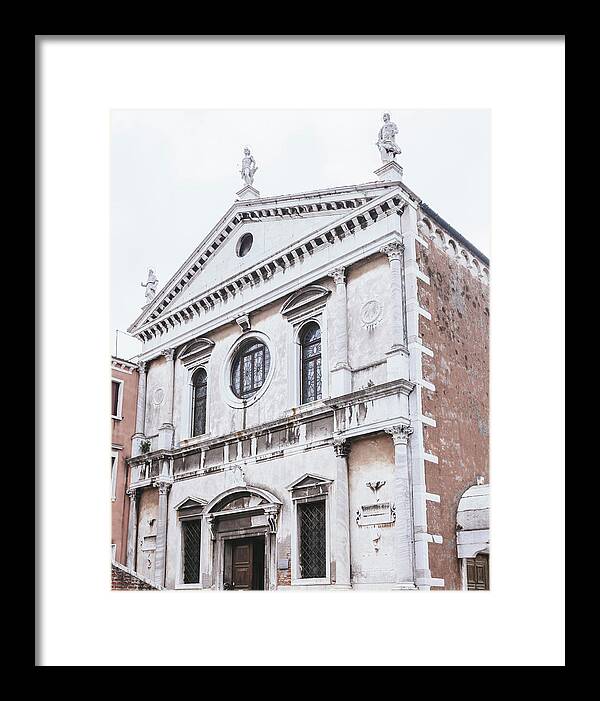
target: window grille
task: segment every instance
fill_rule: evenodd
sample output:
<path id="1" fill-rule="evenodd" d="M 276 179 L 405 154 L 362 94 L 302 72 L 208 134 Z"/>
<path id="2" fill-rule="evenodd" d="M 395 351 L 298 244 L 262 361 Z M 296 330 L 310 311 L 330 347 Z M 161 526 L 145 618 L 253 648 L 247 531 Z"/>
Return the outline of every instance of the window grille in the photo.
<path id="1" fill-rule="evenodd" d="M 265 344 L 257 341 L 252 341 L 242 346 L 237 353 L 232 366 L 232 379 L 231 383 L 232 389 L 235 395 L 241 398 L 248 396 L 256 392 L 263 385 L 270 368 L 270 354 L 268 349 Z"/>
<path id="2" fill-rule="evenodd" d="M 183 556 L 184 554 L 183 580 L 185 584 L 200 582 L 200 543 L 201 519 L 194 519 L 196 520 L 182 521 L 181 523 L 183 534 Z"/>
<path id="3" fill-rule="evenodd" d="M 203 435 L 206 431 L 206 417 L 207 395 L 207 375 L 205 370 L 201 368 L 195 374 L 193 378 L 193 436 Z"/>
<path id="4" fill-rule="evenodd" d="M 321 331 L 317 323 L 314 322 L 307 325 L 302 333 L 301 340 L 302 384 L 302 403 L 306 403 L 321 399 L 322 395 L 321 360 Z"/>
<path id="5" fill-rule="evenodd" d="M 300 536 L 300 577 L 305 579 L 312 578 L 321 578 L 326 576 L 326 541 L 325 518 L 325 500 L 318 500 L 298 505 L 298 512 Z"/>

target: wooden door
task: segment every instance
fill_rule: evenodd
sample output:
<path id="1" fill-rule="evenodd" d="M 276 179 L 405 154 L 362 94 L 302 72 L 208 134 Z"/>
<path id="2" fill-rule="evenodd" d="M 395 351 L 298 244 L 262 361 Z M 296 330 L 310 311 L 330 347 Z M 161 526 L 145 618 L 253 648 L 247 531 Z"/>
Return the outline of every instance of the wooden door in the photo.
<path id="1" fill-rule="evenodd" d="M 251 540 L 247 538 L 247 542 L 234 542 L 232 546 L 232 588 L 235 590 L 247 590 L 252 589 L 253 567 L 253 544 Z"/>
<path id="2" fill-rule="evenodd" d="M 480 554 L 473 558 L 468 558 L 466 563 L 467 567 L 467 586 L 468 590 L 489 590 L 489 556 L 486 554 Z"/>

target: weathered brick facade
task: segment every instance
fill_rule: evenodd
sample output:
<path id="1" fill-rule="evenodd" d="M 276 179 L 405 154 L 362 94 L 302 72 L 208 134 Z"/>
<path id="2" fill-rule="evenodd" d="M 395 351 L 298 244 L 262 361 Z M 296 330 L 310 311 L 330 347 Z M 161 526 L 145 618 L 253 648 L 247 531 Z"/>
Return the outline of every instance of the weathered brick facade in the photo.
<path id="1" fill-rule="evenodd" d="M 126 461 L 130 456 L 131 450 L 131 439 L 135 429 L 136 407 L 138 380 L 138 373 L 136 365 L 125 360 L 113 357 L 111 365 L 112 379 L 122 382 L 121 390 L 122 396 L 120 403 L 120 417 L 111 419 L 112 431 L 112 454 L 115 459 L 114 492 L 112 498 L 112 542 L 114 546 L 114 560 L 126 565 L 127 551 L 127 539 L 129 504 L 129 500 L 126 496 L 128 473 Z"/>
<path id="2" fill-rule="evenodd" d="M 489 410 L 489 287 L 454 257 L 443 250 L 432 240 L 428 248 L 419 247 L 419 267 L 430 279 L 430 286 L 419 280 L 419 299 L 422 306 L 430 312 L 432 319 L 421 318 L 420 329 L 424 345 L 433 351 L 433 357 L 423 356 L 423 376 L 435 386 L 435 391 L 423 391 L 423 412 L 436 420 L 437 427 L 425 427 L 425 451 L 438 457 L 438 464 L 427 462 L 426 481 L 428 491 L 440 495 L 441 503 L 429 502 L 427 515 L 429 531 L 443 536 L 443 544 L 429 543 L 431 569 L 435 577 L 444 577 L 446 589 L 461 589 L 460 562 L 457 558 L 456 541 L 456 512 L 461 495 L 482 476 L 489 482 L 488 414 Z"/>
<path id="3" fill-rule="evenodd" d="M 123 566 L 113 562 L 111 568 L 111 586 L 112 590 L 155 590 L 160 589 L 148 580 L 144 579 Z"/>

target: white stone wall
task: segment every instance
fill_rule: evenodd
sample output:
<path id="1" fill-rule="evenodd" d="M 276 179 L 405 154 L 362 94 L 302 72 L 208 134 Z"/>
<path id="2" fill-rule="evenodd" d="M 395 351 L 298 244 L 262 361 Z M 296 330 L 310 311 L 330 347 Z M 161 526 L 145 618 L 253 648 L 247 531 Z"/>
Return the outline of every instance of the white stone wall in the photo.
<path id="1" fill-rule="evenodd" d="M 291 499 L 287 487 L 309 471 L 327 479 L 335 480 L 335 468 L 334 453 L 330 445 L 307 452 L 302 451 L 281 459 L 274 459 L 256 463 L 244 461 L 237 461 L 244 473 L 243 479 L 247 484 L 267 490 L 278 498 L 283 504 L 279 518 L 277 538 L 278 558 L 286 558 L 290 550 L 292 507 Z M 175 482 L 169 496 L 169 520 L 167 540 L 167 555 L 166 588 L 174 588 L 180 579 L 181 557 L 181 528 L 175 507 L 187 498 L 192 497 L 209 501 L 230 488 L 243 485 L 239 471 L 230 466 L 223 470 L 196 478 L 188 479 Z M 333 490 L 328 498 L 333 499 L 335 495 Z"/>

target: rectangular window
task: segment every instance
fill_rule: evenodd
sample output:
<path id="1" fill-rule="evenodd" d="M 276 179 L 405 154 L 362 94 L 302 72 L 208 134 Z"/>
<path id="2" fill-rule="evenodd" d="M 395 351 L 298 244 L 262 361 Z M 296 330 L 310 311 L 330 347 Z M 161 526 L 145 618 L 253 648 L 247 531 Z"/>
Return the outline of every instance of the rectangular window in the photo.
<path id="1" fill-rule="evenodd" d="M 316 501 L 298 504 L 299 547 L 300 561 L 299 559 L 300 579 L 322 578 L 326 576 L 326 529 L 325 500 L 321 499 Z"/>
<path id="2" fill-rule="evenodd" d="M 199 583 L 200 579 L 200 542 L 201 520 L 199 519 L 181 521 L 183 548 L 183 584 Z"/>
<path id="3" fill-rule="evenodd" d="M 114 502 L 116 499 L 117 472 L 118 466 L 118 453 L 114 453 L 111 457 L 111 497 Z"/>
<path id="4" fill-rule="evenodd" d="M 113 419 L 114 418 L 121 419 L 122 391 L 122 387 L 123 383 L 121 381 L 113 380 L 112 381 L 111 409 Z"/>

